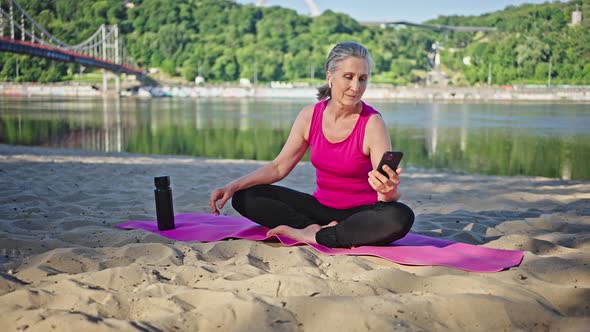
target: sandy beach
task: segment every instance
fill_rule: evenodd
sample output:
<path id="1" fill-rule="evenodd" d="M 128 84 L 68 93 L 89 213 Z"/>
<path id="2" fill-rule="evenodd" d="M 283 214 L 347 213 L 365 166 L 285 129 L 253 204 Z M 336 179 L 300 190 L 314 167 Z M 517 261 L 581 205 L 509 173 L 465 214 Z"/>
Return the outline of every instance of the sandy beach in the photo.
<path id="1" fill-rule="evenodd" d="M 415 233 L 494 248 L 526 251 L 521 266 L 497 273 L 475 273 L 444 267 L 422 267 L 399 265 L 376 257 L 326 256 L 306 246 L 286 247 L 279 244 L 244 240 L 228 240 L 211 243 L 177 242 L 144 231 L 116 229 L 115 225 L 128 220 L 155 220 L 153 176 L 170 175 L 172 183 L 175 213 L 208 212 L 207 200 L 212 189 L 260 166 L 261 162 L 94 152 L 4 145 L 0 145 L 0 325 L 3 331 L 431 331 L 587 331 L 590 324 L 590 181 L 566 181 L 536 177 L 507 177 L 457 174 L 408 168 L 402 176 L 403 201 L 416 211 Z M 312 165 L 303 162 L 281 184 L 309 192 L 314 190 Z M 237 215 L 228 204 L 223 214 Z"/>

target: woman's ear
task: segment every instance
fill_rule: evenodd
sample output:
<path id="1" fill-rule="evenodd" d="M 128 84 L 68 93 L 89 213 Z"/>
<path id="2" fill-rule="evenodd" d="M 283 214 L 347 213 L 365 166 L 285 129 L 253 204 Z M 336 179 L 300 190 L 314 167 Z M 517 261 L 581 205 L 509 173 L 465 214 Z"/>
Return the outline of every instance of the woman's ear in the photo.
<path id="1" fill-rule="evenodd" d="M 332 80 L 330 80 L 332 79 L 328 80 L 328 87 L 331 88 L 332 88 Z"/>
<path id="2" fill-rule="evenodd" d="M 332 88 L 332 80 L 331 75 L 329 71 L 326 71 L 326 78 L 328 82 L 328 87 L 331 88 Z"/>

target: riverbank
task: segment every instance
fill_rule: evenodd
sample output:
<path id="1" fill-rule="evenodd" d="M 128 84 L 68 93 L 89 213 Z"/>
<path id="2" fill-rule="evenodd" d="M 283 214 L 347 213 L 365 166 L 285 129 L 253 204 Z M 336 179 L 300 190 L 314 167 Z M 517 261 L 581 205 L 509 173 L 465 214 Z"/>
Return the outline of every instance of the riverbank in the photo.
<path id="1" fill-rule="evenodd" d="M 429 101 L 464 102 L 517 102 L 522 101 L 575 102 L 590 103 L 590 88 L 586 87 L 551 88 L 533 87 L 520 87 L 510 86 L 494 88 L 462 87 L 387 87 L 380 85 L 375 85 L 368 88 L 364 99 L 372 100 Z M 309 98 L 318 92 L 312 87 L 285 85 L 278 87 L 263 86 L 249 87 L 230 85 L 208 86 L 165 86 L 154 87 L 134 87 L 122 92 L 123 96 L 144 98 L 157 97 L 202 98 L 216 97 L 227 98 Z M 91 85 L 64 85 L 12 84 L 0 83 L 0 96 L 21 97 L 47 96 L 54 97 L 90 97 L 101 96 L 102 92 L 98 87 Z"/>
<path id="2" fill-rule="evenodd" d="M 420 234 L 496 248 L 526 251 L 521 266 L 497 273 L 473 273 L 442 267 L 418 267 L 395 264 L 377 258 L 323 255 L 305 246 L 284 247 L 275 243 L 236 240 L 207 243 L 172 241 L 140 230 L 124 231 L 113 226 L 129 219 L 154 220 L 153 176 L 171 175 L 176 213 L 206 211 L 210 190 L 260 166 L 262 162 L 132 154 L 0 145 L 0 324 L 10 331 L 84 330 L 89 331 L 130 331 L 134 330 L 201 331 L 360 331 L 364 330 L 443 331 L 583 331 L 590 323 L 590 193 L 590 181 L 561 181 L 548 178 L 466 175 L 410 169 L 402 173 L 403 201 L 414 209 L 417 217 L 412 231 Z M 303 162 L 281 184 L 303 191 L 313 191 L 313 167 Z M 222 212 L 236 216 L 229 203 Z"/>

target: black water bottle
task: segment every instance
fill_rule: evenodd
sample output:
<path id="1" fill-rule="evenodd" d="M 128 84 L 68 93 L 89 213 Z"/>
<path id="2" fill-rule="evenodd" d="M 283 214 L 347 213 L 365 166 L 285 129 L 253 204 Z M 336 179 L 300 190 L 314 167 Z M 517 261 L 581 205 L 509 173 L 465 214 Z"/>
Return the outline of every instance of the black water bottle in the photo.
<path id="1" fill-rule="evenodd" d="M 157 218 L 158 228 L 160 230 L 170 230 L 175 228 L 174 219 L 173 204 L 172 195 L 172 191 L 170 187 L 170 180 L 169 176 L 161 176 L 159 177 L 155 177 L 154 181 L 155 183 L 156 189 L 154 190 L 155 194 L 155 198 Z"/>

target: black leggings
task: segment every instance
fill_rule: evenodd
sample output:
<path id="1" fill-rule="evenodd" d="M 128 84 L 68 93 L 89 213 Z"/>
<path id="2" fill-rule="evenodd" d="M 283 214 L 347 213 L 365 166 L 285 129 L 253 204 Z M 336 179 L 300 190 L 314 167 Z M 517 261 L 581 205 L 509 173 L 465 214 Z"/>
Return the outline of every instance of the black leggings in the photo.
<path id="1" fill-rule="evenodd" d="M 312 224 L 326 225 L 333 221 L 338 221 L 338 226 L 324 228 L 317 232 L 316 237 L 317 243 L 329 247 L 349 248 L 365 245 L 386 245 L 405 236 L 409 232 L 414 220 L 414 212 L 407 206 L 398 202 L 378 202 L 374 204 L 361 206 L 349 209 L 337 209 L 324 206 L 312 195 L 276 185 L 258 185 L 247 189 L 236 192 L 232 199 L 232 205 L 234 209 L 247 218 L 261 225 L 271 228 L 281 225 L 285 225 L 300 229 L 304 228 Z"/>

